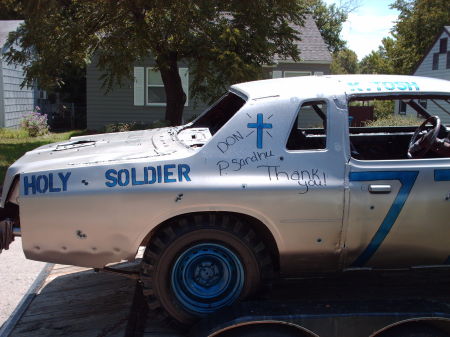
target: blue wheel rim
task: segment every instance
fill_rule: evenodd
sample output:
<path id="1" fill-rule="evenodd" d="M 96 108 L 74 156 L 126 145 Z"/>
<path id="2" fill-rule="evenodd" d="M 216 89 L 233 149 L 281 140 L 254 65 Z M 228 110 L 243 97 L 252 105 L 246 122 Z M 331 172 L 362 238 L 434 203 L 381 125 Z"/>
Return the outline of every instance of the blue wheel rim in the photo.
<path id="1" fill-rule="evenodd" d="M 176 298 L 186 310 L 196 315 L 200 315 L 213 312 L 220 308 L 232 304 L 240 295 L 243 287 L 245 278 L 243 265 L 237 255 L 227 248 L 219 244 L 207 243 L 202 243 L 189 248 L 180 255 L 172 268 L 171 275 L 171 285 Z"/>

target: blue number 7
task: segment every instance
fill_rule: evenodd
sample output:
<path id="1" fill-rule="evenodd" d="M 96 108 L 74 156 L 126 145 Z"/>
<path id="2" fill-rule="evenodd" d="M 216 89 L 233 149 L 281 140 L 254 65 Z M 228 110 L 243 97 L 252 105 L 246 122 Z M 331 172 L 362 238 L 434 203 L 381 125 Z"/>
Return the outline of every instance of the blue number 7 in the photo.
<path id="1" fill-rule="evenodd" d="M 406 201 L 419 173 L 418 171 L 374 171 L 372 172 L 352 172 L 349 177 L 350 181 L 364 181 L 387 180 L 399 180 L 402 185 L 394 201 L 386 215 L 381 225 L 366 248 L 351 265 L 353 267 L 363 267 L 367 262 L 375 253 L 390 231 L 398 217 Z"/>

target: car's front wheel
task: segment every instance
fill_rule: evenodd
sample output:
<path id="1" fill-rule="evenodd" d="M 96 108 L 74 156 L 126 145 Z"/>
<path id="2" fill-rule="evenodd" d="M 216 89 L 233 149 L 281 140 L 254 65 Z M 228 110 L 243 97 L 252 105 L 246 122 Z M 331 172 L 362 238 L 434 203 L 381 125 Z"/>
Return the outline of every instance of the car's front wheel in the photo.
<path id="1" fill-rule="evenodd" d="M 253 229 L 236 216 L 222 213 L 211 213 L 180 217 L 162 228 L 153 237 L 147 246 L 142 263 L 141 278 L 150 309 L 159 313 L 161 318 L 171 317 L 183 324 L 190 324 L 196 319 L 230 305 L 239 299 L 245 298 L 255 293 L 261 285 L 268 282 L 272 275 L 272 261 L 266 246 Z"/>

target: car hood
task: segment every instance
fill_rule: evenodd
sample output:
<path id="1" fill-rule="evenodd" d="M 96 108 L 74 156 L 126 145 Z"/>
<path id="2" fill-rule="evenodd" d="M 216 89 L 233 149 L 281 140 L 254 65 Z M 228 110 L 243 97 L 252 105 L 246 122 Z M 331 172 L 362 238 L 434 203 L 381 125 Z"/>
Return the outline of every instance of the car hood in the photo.
<path id="1" fill-rule="evenodd" d="M 194 150 L 178 140 L 177 134 L 180 128 L 168 128 L 93 135 L 74 137 L 67 141 L 45 145 L 28 152 L 18 160 L 8 169 L 5 179 L 0 207 L 3 207 L 9 188 L 17 174 L 78 167 L 102 165 L 125 162 L 136 160 L 155 160 L 163 156 L 167 160 L 187 156 Z"/>

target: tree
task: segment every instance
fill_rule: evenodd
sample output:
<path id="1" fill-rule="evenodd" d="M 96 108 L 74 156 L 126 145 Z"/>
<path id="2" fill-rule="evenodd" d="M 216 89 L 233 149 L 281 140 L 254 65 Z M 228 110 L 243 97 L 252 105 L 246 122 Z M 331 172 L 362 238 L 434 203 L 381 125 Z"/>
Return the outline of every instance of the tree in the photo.
<path id="1" fill-rule="evenodd" d="M 410 74 L 431 45 L 438 34 L 444 26 L 450 24 L 450 1 L 446 0 L 396 0 L 391 7 L 400 11 L 399 17 L 393 29 L 393 35 L 395 40 L 395 44 L 392 57 L 393 65 L 396 72 L 406 74 Z"/>
<path id="2" fill-rule="evenodd" d="M 373 51 L 368 55 L 363 58 L 359 64 L 360 72 L 364 74 L 395 74 L 395 70 L 393 65 L 395 42 L 392 38 L 388 37 L 382 40 L 382 44 L 377 51 Z"/>
<path id="3" fill-rule="evenodd" d="M 310 0 L 309 8 L 319 30 L 327 45 L 329 50 L 333 53 L 341 50 L 346 47 L 346 42 L 340 38 L 343 23 L 347 20 L 349 13 L 357 7 L 356 1 L 350 1 L 338 7 L 336 4 L 326 5 L 323 0 Z"/>
<path id="4" fill-rule="evenodd" d="M 152 56 L 161 75 L 166 95 L 166 118 L 173 125 L 180 124 L 186 96 L 183 91 L 177 63 L 184 61 L 188 63 L 193 75 L 192 98 L 216 97 L 230 83 L 258 78 L 262 65 L 271 63 L 275 54 L 298 60 L 299 54 L 294 42 L 299 38 L 290 23 L 302 25 L 307 0 L 156 0 L 152 1 L 132 0 L 113 1 L 105 0 L 14 0 L 14 6 L 22 12 L 26 22 L 9 40 L 10 50 L 7 54 L 7 61 L 24 64 L 26 85 L 37 79 L 42 87 L 61 85 L 61 75 L 68 65 L 82 68 L 92 61 L 105 73 L 102 79 L 105 90 L 109 91 L 116 85 L 122 85 L 125 79 L 132 79 L 133 62 Z"/>
<path id="5" fill-rule="evenodd" d="M 347 48 L 338 51 L 333 54 L 333 59 L 330 67 L 332 74 L 355 74 L 359 72 L 357 56 L 355 52 Z"/>

